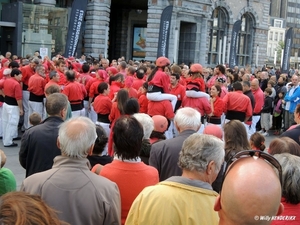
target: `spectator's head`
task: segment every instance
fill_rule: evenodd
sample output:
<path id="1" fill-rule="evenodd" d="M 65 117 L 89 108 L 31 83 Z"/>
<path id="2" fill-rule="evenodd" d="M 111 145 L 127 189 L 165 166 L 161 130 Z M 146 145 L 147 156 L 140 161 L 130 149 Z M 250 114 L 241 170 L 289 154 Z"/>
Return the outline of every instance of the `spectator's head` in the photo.
<path id="1" fill-rule="evenodd" d="M 29 117 L 29 121 L 32 126 L 35 126 L 41 123 L 42 119 L 40 114 L 36 112 L 33 112 Z"/>
<path id="2" fill-rule="evenodd" d="M 237 120 L 232 120 L 230 121 L 224 125 L 224 132 L 225 152 L 225 161 L 227 161 L 231 156 L 236 154 L 238 152 L 244 150 L 248 150 L 250 149 L 250 145 L 248 140 L 248 136 L 245 127 L 242 122 L 241 122 Z"/>
<path id="3" fill-rule="evenodd" d="M 43 201 L 39 195 L 34 195 L 23 192 L 9 192 L 2 196 L 0 200 L 1 200 L 0 209 L 0 221 L 4 224 L 10 225 L 11 224 L 25 224 L 54 225 L 67 225 L 67 223 L 60 221 L 55 211 L 51 208 Z"/>
<path id="4" fill-rule="evenodd" d="M 174 119 L 174 123 L 178 131 L 181 132 L 185 130 L 192 130 L 197 131 L 200 129 L 201 123 L 201 114 L 196 110 L 192 108 L 188 107 L 185 107 L 178 110 L 177 111 Z"/>
<path id="5" fill-rule="evenodd" d="M 49 94 L 50 95 L 54 93 L 60 93 L 60 89 L 61 90 L 59 86 L 55 85 L 50 85 L 45 91 L 46 98 Z"/>
<path id="6" fill-rule="evenodd" d="M 132 115 L 139 112 L 140 107 L 138 102 L 136 98 L 132 98 L 128 99 L 125 105 L 124 112 L 127 115 Z"/>
<path id="7" fill-rule="evenodd" d="M 96 138 L 93 150 L 93 154 L 97 155 L 101 154 L 104 150 L 108 142 L 108 138 L 106 133 L 102 126 L 98 125 L 96 125 L 96 128 L 97 138 Z"/>
<path id="8" fill-rule="evenodd" d="M 143 126 L 144 136 L 143 138 L 145 139 L 149 139 L 152 132 L 154 128 L 154 123 L 152 119 L 148 114 L 142 113 L 137 113 L 133 115 L 140 123 Z"/>
<path id="9" fill-rule="evenodd" d="M 232 86 L 234 91 L 243 91 L 243 87 L 241 83 L 242 82 L 237 82 L 239 81 L 235 82 L 234 82 Z"/>
<path id="10" fill-rule="evenodd" d="M 255 133 L 251 135 L 250 140 L 250 146 L 252 150 L 259 150 L 264 151 L 266 147 L 265 144 L 265 139 L 263 135 L 257 132 L 255 132 Z"/>
<path id="11" fill-rule="evenodd" d="M 298 143 L 292 139 L 288 137 L 281 137 L 279 138 L 275 138 L 270 142 L 268 152 L 272 155 L 284 153 L 289 153 L 293 155 L 300 156 L 300 147 Z"/>
<path id="12" fill-rule="evenodd" d="M 62 118 L 65 119 L 67 111 L 68 104 L 68 100 L 66 96 L 66 95 L 59 93 L 54 93 L 47 96 L 46 101 L 46 111 L 49 116 L 57 116 Z"/>
<path id="13" fill-rule="evenodd" d="M 94 147 L 95 139 L 96 141 L 97 135 L 95 125 L 89 118 L 85 117 L 76 117 L 70 119 L 62 124 L 59 129 L 59 134 L 57 143 L 59 148 L 61 149 L 62 155 L 72 158 L 86 158 L 88 154 L 91 154 Z"/>
<path id="14" fill-rule="evenodd" d="M 286 202 L 289 203 L 296 205 L 296 204 L 300 203 L 300 157 L 298 156 L 292 155 L 288 153 L 284 153 L 282 154 L 278 154 L 274 155 L 274 156 L 279 162 L 282 167 L 282 176 L 283 182 L 282 193 L 282 197 L 284 197 Z"/>
<path id="15" fill-rule="evenodd" d="M 283 206 L 281 203 L 281 185 L 280 180 L 273 167 L 271 162 L 275 165 L 278 171 L 281 170 L 280 165 L 277 160 L 268 154 L 260 151 L 252 154 L 246 151 L 238 153 L 243 155 L 241 157 L 236 156 L 236 160 L 230 160 L 227 164 L 227 169 L 224 173 L 223 184 L 219 195 L 216 200 L 214 208 L 218 212 L 220 219 L 219 224 L 229 224 L 233 225 L 248 224 L 258 224 L 262 225 L 266 224 L 270 224 L 273 220 L 259 220 L 261 216 L 269 215 L 270 217 L 280 215 L 283 211 Z M 270 163 L 266 162 L 260 155 L 267 155 L 268 160 Z M 249 155 L 254 155 L 253 158 Z M 246 154 L 250 156 L 247 157 Z"/>
<path id="16" fill-rule="evenodd" d="M 255 78 L 255 80 L 254 78 L 251 82 L 251 88 L 252 90 L 256 90 L 259 89 L 259 80 Z"/>
<path id="17" fill-rule="evenodd" d="M 139 123 L 137 119 L 132 116 L 121 116 L 116 122 L 113 128 L 113 135 L 114 151 L 117 156 L 123 160 L 130 159 L 136 159 L 139 155 L 142 144 L 143 136 L 144 136 L 143 129 L 142 125 Z"/>
<path id="18" fill-rule="evenodd" d="M 83 63 L 82 66 L 82 72 L 84 73 L 88 73 L 90 69 L 90 67 L 88 63 Z"/>
<path id="19" fill-rule="evenodd" d="M 208 125 L 204 128 L 203 133 L 203 134 L 212 135 L 222 140 L 223 140 L 223 132 L 221 128 L 220 127 L 220 126 L 213 124 L 209 124 L 211 125 Z"/>
<path id="20" fill-rule="evenodd" d="M 196 133 L 188 137 L 184 142 L 181 150 L 179 156 L 179 161 L 178 165 L 183 171 L 183 175 L 189 172 L 191 173 L 198 174 L 202 181 L 212 184 L 217 177 L 224 159 L 224 146 L 223 141 L 211 135 L 201 134 Z"/>
<path id="21" fill-rule="evenodd" d="M 65 73 L 67 80 L 71 82 L 75 81 L 76 75 L 75 77 L 75 72 L 71 70 L 67 70 Z"/>

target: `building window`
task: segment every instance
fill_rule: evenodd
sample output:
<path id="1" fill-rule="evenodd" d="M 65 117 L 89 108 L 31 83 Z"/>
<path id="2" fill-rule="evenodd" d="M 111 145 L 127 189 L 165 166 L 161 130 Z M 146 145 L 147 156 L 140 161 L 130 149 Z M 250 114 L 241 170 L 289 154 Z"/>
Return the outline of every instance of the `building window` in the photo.
<path id="1" fill-rule="evenodd" d="M 215 65 L 225 63 L 226 59 L 225 55 L 223 54 L 227 54 L 223 51 L 223 46 L 227 44 L 225 41 L 227 42 L 224 38 L 227 34 L 228 25 L 227 24 L 228 17 L 226 12 L 224 8 L 218 7 L 213 12 L 212 16 L 212 20 L 210 30 L 210 39 L 208 55 L 208 64 Z M 224 57 L 225 59 L 224 63 L 223 61 Z"/>
<path id="2" fill-rule="evenodd" d="M 238 42 L 238 47 L 237 52 L 238 62 L 239 66 L 242 66 L 251 65 L 251 54 L 252 56 L 251 50 L 253 47 L 253 37 L 255 36 L 254 25 L 254 20 L 251 14 L 247 13 L 242 16 L 242 22 L 241 29 L 239 33 Z"/>
<path id="3" fill-rule="evenodd" d="M 278 41 L 278 32 L 275 32 L 274 39 L 274 41 Z"/>
<path id="4" fill-rule="evenodd" d="M 271 40 L 272 42 L 273 38 L 273 31 L 270 31 L 269 34 L 269 40 Z"/>
<path id="5" fill-rule="evenodd" d="M 275 19 L 274 22 L 274 27 L 278 28 L 282 28 L 282 20 L 279 20 Z"/>
<path id="6" fill-rule="evenodd" d="M 279 32 L 279 41 L 283 41 L 283 35 L 285 35 L 281 32 L 280 34 Z"/>

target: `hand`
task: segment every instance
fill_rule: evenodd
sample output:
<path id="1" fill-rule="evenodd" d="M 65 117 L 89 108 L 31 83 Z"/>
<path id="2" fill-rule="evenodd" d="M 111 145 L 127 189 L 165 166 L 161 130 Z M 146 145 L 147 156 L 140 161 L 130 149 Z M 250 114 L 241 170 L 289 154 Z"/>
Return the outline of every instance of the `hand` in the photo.
<path id="1" fill-rule="evenodd" d="M 20 116 L 22 116 L 24 114 L 23 109 L 20 109 Z"/>

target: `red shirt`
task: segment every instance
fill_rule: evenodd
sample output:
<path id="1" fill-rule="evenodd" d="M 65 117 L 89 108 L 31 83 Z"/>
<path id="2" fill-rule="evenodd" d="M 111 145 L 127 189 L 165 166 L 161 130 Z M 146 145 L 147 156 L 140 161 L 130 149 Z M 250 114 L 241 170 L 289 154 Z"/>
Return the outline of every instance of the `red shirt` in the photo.
<path id="1" fill-rule="evenodd" d="M 182 101 L 186 95 L 186 90 L 184 86 L 178 83 L 175 87 L 170 86 L 170 94 L 172 94 L 176 96 L 177 96 L 177 100 L 180 101 Z"/>
<path id="2" fill-rule="evenodd" d="M 194 79 L 190 77 L 186 79 L 186 89 L 188 90 L 197 89 L 203 92 L 205 92 L 205 83 L 203 78 L 199 77 Z"/>
<path id="3" fill-rule="evenodd" d="M 38 96 L 43 96 L 44 94 L 45 87 L 46 83 L 45 79 L 41 76 L 37 74 L 35 74 L 31 76 L 28 83 L 28 88 L 27 90 L 32 93 Z"/>
<path id="4" fill-rule="evenodd" d="M 210 88 L 214 85 L 215 85 L 215 83 L 216 79 L 221 77 L 225 79 L 225 82 L 227 80 L 225 75 L 223 74 L 219 75 L 215 75 L 213 76 L 207 81 L 206 85 L 209 89 Z"/>
<path id="5" fill-rule="evenodd" d="M 86 90 L 85 90 L 84 86 L 76 81 L 72 82 L 70 82 L 66 83 L 66 84 L 62 92 L 62 93 L 66 95 L 71 104 L 77 104 L 81 102 L 85 97 L 87 94 Z"/>
<path id="6" fill-rule="evenodd" d="M 24 83 L 27 87 L 28 86 L 28 82 L 30 77 L 34 74 L 35 74 L 35 71 L 29 66 L 31 65 L 27 65 L 21 68 L 22 75 L 22 79 L 23 85 Z"/>
<path id="7" fill-rule="evenodd" d="M 207 98 L 205 97 L 199 98 L 195 98 L 187 97 L 187 96 L 183 99 L 182 103 L 182 107 L 190 107 L 196 109 L 199 113 L 200 111 L 201 116 L 204 116 L 206 114 L 210 114 L 212 111 L 210 104 Z"/>
<path id="8" fill-rule="evenodd" d="M 136 79 L 133 81 L 132 88 L 133 88 L 137 90 L 138 91 L 141 86 L 142 88 L 142 86 L 145 81 L 142 79 Z"/>
<path id="9" fill-rule="evenodd" d="M 226 96 L 223 98 L 224 104 L 224 111 L 226 112 L 230 110 L 231 111 L 245 112 L 247 118 L 248 117 L 252 116 L 252 108 L 250 99 L 248 96 L 244 95 L 242 91 L 235 91 L 233 92 L 228 92 Z"/>
<path id="10" fill-rule="evenodd" d="M 80 74 L 79 74 L 78 78 L 80 83 L 83 83 L 83 79 L 85 78 L 85 84 L 87 84 L 87 82 L 93 78 L 90 74 L 86 73 L 82 73 Z"/>
<path id="11" fill-rule="evenodd" d="M 113 160 L 113 162 L 104 166 L 101 171 L 100 175 L 109 179 L 117 184 L 120 192 L 121 200 L 121 224 L 124 224 L 131 206 L 134 200 L 145 187 L 154 185 L 158 183 L 159 181 L 158 175 L 158 171 L 153 167 L 146 165 L 142 162 L 136 163 L 124 162 L 120 160 Z"/>
<path id="12" fill-rule="evenodd" d="M 148 104 L 148 114 L 151 116 L 157 115 L 161 115 L 165 117 L 170 120 L 174 118 L 174 114 L 172 106 L 169 100 L 164 100 L 162 101 L 149 101 Z"/>
<path id="13" fill-rule="evenodd" d="M 224 109 L 224 103 L 222 99 L 222 97 L 221 99 L 218 95 L 216 98 L 216 99 L 213 104 L 214 108 L 213 114 L 215 115 L 213 116 L 220 117 L 221 117 L 222 113 L 223 115 Z"/>
<path id="14" fill-rule="evenodd" d="M 285 198 L 282 197 L 281 201 L 282 205 L 283 203 L 284 209 L 283 213 L 279 216 L 278 215 L 279 219 L 282 215 L 282 219 L 283 218 L 288 215 L 291 220 L 276 220 L 272 221 L 271 225 L 299 225 L 300 223 L 300 203 L 296 204 L 287 203 L 285 199 Z M 293 220 L 291 219 L 295 219 Z"/>
<path id="15" fill-rule="evenodd" d="M 135 89 L 131 87 L 132 88 L 128 88 L 129 99 L 130 98 L 134 98 L 138 99 L 138 92 L 135 90 L 137 89 Z"/>
<path id="16" fill-rule="evenodd" d="M 140 106 L 140 111 L 138 112 L 142 113 L 146 113 L 147 115 L 148 109 L 148 100 L 144 92 L 142 95 L 141 94 L 138 100 L 138 102 Z"/>
<path id="17" fill-rule="evenodd" d="M 110 88 L 110 92 L 109 95 L 110 99 L 113 99 L 114 98 L 114 94 L 120 90 L 123 85 L 123 84 L 117 81 L 113 81 L 111 84 Z"/>
<path id="18" fill-rule="evenodd" d="M 65 74 L 59 70 L 56 70 L 60 77 L 59 80 L 58 84 L 61 85 L 61 86 L 66 84 L 67 82 L 67 80 Z"/>
<path id="19" fill-rule="evenodd" d="M 112 104 L 112 108 L 109 116 L 109 119 L 111 122 L 112 123 L 118 119 L 121 115 L 121 113 L 118 108 L 117 106 L 117 102 L 113 102 Z"/>
<path id="20" fill-rule="evenodd" d="M 102 94 L 100 94 L 95 98 L 94 103 L 94 105 L 93 106 L 96 113 L 99 114 L 105 115 L 110 114 L 112 107 L 112 103 L 111 99 L 107 96 Z"/>
<path id="21" fill-rule="evenodd" d="M 89 97 L 91 98 L 93 98 L 100 93 L 98 93 L 98 88 L 99 84 L 103 82 L 103 80 L 96 79 L 91 85 L 89 89 Z"/>
<path id="22" fill-rule="evenodd" d="M 152 80 L 148 82 L 149 86 L 152 85 L 156 85 L 154 86 L 160 87 L 162 88 L 164 93 L 169 93 L 170 77 L 164 72 L 159 68 L 157 72 L 155 74 Z"/>
<path id="23" fill-rule="evenodd" d="M 49 80 L 49 81 L 45 86 L 44 90 L 46 91 L 49 86 L 55 85 L 59 87 L 60 88 L 61 88 L 58 84 L 58 83 L 53 80 Z"/>
<path id="24" fill-rule="evenodd" d="M 94 82 L 98 80 L 97 78 L 94 78 L 90 79 L 87 83 L 86 81 L 85 87 L 87 91 L 89 91 L 91 86 Z"/>
<path id="25" fill-rule="evenodd" d="M 253 114 L 260 114 L 261 111 L 263 107 L 264 103 L 264 94 L 262 90 L 261 89 L 261 88 L 256 89 L 258 90 L 253 90 L 253 89 L 251 90 L 253 94 L 255 101 L 255 106 L 253 110 Z"/>
<path id="26" fill-rule="evenodd" d="M 22 89 L 20 83 L 13 77 L 6 79 L 2 84 L 2 86 L 0 86 L 0 89 L 3 89 L 4 94 L 10 97 L 15 98 L 18 102 L 18 100 L 22 100 Z"/>

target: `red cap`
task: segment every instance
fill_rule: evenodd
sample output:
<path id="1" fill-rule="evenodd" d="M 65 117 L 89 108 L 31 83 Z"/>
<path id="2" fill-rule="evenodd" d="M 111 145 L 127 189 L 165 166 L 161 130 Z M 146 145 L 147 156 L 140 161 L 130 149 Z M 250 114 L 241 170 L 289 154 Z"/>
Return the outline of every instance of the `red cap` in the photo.
<path id="1" fill-rule="evenodd" d="M 201 64 L 192 64 L 190 68 L 190 70 L 192 73 L 199 72 L 197 73 L 202 73 L 203 72 L 203 68 Z"/>
<path id="2" fill-rule="evenodd" d="M 168 58 L 164 57 L 160 57 L 158 58 L 157 58 L 156 62 L 156 66 L 159 67 L 163 67 L 169 65 L 170 65 L 170 60 Z"/>
<path id="3" fill-rule="evenodd" d="M 110 71 L 113 75 L 116 75 L 119 71 L 114 67 L 108 67 L 107 69 L 106 67 L 106 72 Z"/>
<path id="4" fill-rule="evenodd" d="M 2 65 L 6 63 L 7 61 L 8 63 L 8 59 L 7 58 L 3 58 L 1 61 Z"/>
<path id="5" fill-rule="evenodd" d="M 154 123 L 154 131 L 160 132 L 163 133 L 167 130 L 168 126 L 168 122 L 166 118 L 166 117 L 159 115 L 154 115 L 152 118 L 152 119 Z"/>

